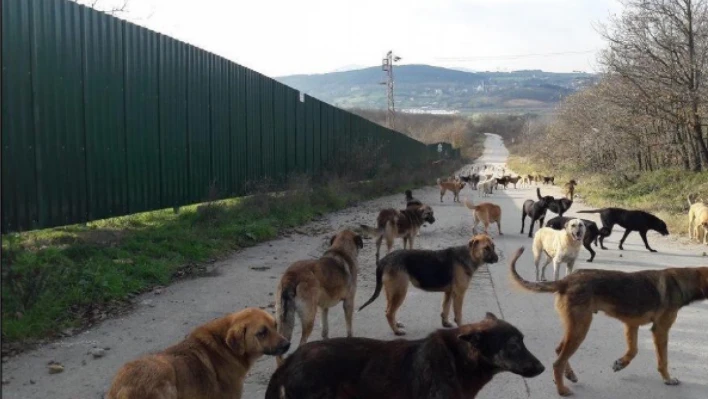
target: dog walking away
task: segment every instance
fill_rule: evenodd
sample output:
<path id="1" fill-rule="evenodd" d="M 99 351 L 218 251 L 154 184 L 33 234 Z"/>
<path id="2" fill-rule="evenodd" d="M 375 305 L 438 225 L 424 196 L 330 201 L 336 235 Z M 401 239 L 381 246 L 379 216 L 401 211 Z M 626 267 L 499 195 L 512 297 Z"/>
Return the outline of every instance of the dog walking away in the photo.
<path id="1" fill-rule="evenodd" d="M 600 235 L 600 230 L 595 222 L 585 219 L 580 219 L 585 225 L 586 229 L 583 238 L 583 246 L 590 252 L 591 256 L 587 261 L 592 262 L 596 254 L 596 252 L 591 247 L 591 243 L 598 247 L 598 238 Z M 571 218 L 558 216 L 551 219 L 546 222 L 546 226 L 557 230 L 561 230 L 565 229 L 566 223 L 571 220 Z"/>
<path id="2" fill-rule="evenodd" d="M 577 186 L 577 182 L 573 179 L 572 178 L 569 182 L 564 185 L 564 195 L 571 201 L 573 201 L 574 197 L 575 187 Z"/>
<path id="3" fill-rule="evenodd" d="M 564 213 L 568 211 L 572 205 L 573 201 L 566 198 L 554 198 L 549 196 L 545 197 L 541 197 L 540 188 L 537 188 L 537 196 L 539 200 L 543 198 L 552 198 L 552 201 L 549 202 L 548 209 L 550 211 L 557 214 L 562 217 Z"/>
<path id="4" fill-rule="evenodd" d="M 578 378 L 569 364 L 569 359 L 580 346 L 588 331 L 594 314 L 600 311 L 624 323 L 627 341 L 627 352 L 615 362 L 612 369 L 616 372 L 627 367 L 638 353 L 638 327 L 651 323 L 659 370 L 665 385 L 679 385 L 678 379 L 671 377 L 668 370 L 668 358 L 667 351 L 669 331 L 682 307 L 694 302 L 708 299 L 708 267 L 671 268 L 660 270 L 648 270 L 629 273 L 609 270 L 588 269 L 580 270 L 558 281 L 534 283 L 525 280 L 516 272 L 516 262 L 523 252 L 523 246 L 516 253 L 510 264 L 513 280 L 524 289 L 534 292 L 556 293 L 556 309 L 565 327 L 563 339 L 556 348 L 557 358 L 553 365 L 555 381 L 558 393 L 563 396 L 571 395 L 571 391 L 563 384 L 563 375 L 572 382 L 577 382 Z"/>
<path id="5" fill-rule="evenodd" d="M 553 262 L 554 276 L 554 280 L 558 280 L 560 271 L 561 263 L 566 263 L 566 275 L 570 275 L 573 271 L 574 265 L 578 257 L 580 248 L 586 228 L 584 223 L 579 219 L 572 219 L 567 222 L 562 230 L 556 230 L 549 227 L 541 227 L 534 236 L 533 247 L 534 262 L 536 270 L 536 281 L 545 281 L 545 272 L 546 268 L 551 261 Z M 540 278 L 539 277 L 539 267 L 541 254 L 545 254 L 547 258 L 541 269 Z"/>
<path id="6" fill-rule="evenodd" d="M 638 231 L 645 245 L 646 249 L 652 252 L 658 252 L 649 246 L 646 235 L 649 230 L 655 230 L 663 236 L 670 235 L 666 223 L 650 213 L 638 210 L 629 210 L 618 208 L 604 208 L 594 210 L 582 210 L 577 213 L 599 213 L 603 225 L 599 239 L 601 248 L 606 249 L 603 242 L 604 238 L 610 235 L 615 224 L 616 224 L 626 229 L 619 243 L 619 249 L 623 251 L 623 244 L 629 234 L 633 231 Z"/>
<path id="7" fill-rule="evenodd" d="M 405 190 L 405 199 L 406 207 L 408 208 L 415 207 L 419 207 L 423 205 L 423 203 L 419 200 L 413 197 L 412 192 L 411 190 Z"/>
<path id="8" fill-rule="evenodd" d="M 440 202 L 443 202 L 443 197 L 445 193 L 449 190 L 453 193 L 453 202 L 459 202 L 459 195 L 460 191 L 464 188 L 465 184 L 463 181 L 452 180 L 450 181 L 444 181 L 438 178 L 437 183 L 440 189 Z"/>
<path id="9" fill-rule="evenodd" d="M 377 262 L 375 291 L 370 299 L 359 308 L 359 312 L 374 301 L 379 295 L 383 286 L 386 293 L 387 302 L 386 317 L 389 325 L 395 335 L 404 335 L 403 325 L 396 320 L 396 313 L 405 299 L 409 283 L 420 289 L 430 292 L 444 292 L 441 317 L 443 327 L 453 327 L 448 320 L 451 300 L 453 307 L 455 324 L 462 326 L 462 307 L 465 294 L 474 273 L 484 263 L 497 263 L 498 259 L 492 239 L 485 234 L 477 234 L 466 245 L 439 250 L 396 250 Z"/>
<path id="10" fill-rule="evenodd" d="M 329 248 L 320 259 L 299 261 L 291 265 L 282 276 L 276 292 L 276 312 L 278 324 L 278 332 L 290 340 L 293 332 L 295 312 L 299 315 L 302 327 L 301 345 L 307 341 L 313 329 L 318 306 L 321 310 L 322 326 L 322 339 L 328 339 L 328 310 L 342 301 L 345 317 L 347 336 L 352 337 L 352 319 L 357 282 L 358 268 L 357 258 L 359 249 L 363 248 L 363 241 L 360 236 L 349 230 L 344 230 L 331 238 Z M 282 363 L 282 357 L 277 357 L 278 364 Z"/>
<path id="11" fill-rule="evenodd" d="M 387 253 L 390 253 L 395 238 L 400 237 L 403 239 L 404 249 L 408 248 L 413 249 L 414 239 L 417 236 L 421 226 L 426 222 L 432 224 L 435 222 L 434 214 L 432 208 L 426 204 L 419 207 L 414 207 L 404 210 L 397 210 L 392 208 L 381 210 L 377 218 L 377 227 L 375 228 L 365 225 L 360 225 L 361 229 L 366 233 L 376 238 L 376 259 L 379 260 L 380 249 L 383 239 L 386 239 L 387 249 Z"/>
<path id="12" fill-rule="evenodd" d="M 491 223 L 496 223 L 498 227 L 499 235 L 503 235 L 501 228 L 501 219 L 502 211 L 500 206 L 490 203 L 482 203 L 475 205 L 470 200 L 464 199 L 465 206 L 473 211 L 474 222 L 473 229 L 474 230 L 480 221 L 484 224 L 484 233 L 488 235 L 488 228 Z"/>
<path id="13" fill-rule="evenodd" d="M 696 239 L 704 244 L 708 244 L 708 204 L 701 201 L 699 201 L 692 203 L 690 196 L 689 195 L 688 201 L 689 205 L 688 222 L 689 239 Z M 703 235 L 702 240 L 699 234 L 701 228 L 703 231 Z"/>
<path id="14" fill-rule="evenodd" d="M 475 398 L 479 391 L 499 373 L 510 372 L 528 378 L 539 376 L 546 369 L 540 362 L 524 345 L 522 333 L 512 325 L 497 318 L 494 314 L 488 313 L 483 321 L 447 330 L 437 330 L 426 338 L 412 341 L 405 340 L 383 341 L 365 338 L 338 338 L 325 341 L 311 342 L 297 349 L 272 376 L 265 395 L 265 399 L 338 398 L 386 399 L 393 398 L 420 399 L 441 398 Z"/>
<path id="15" fill-rule="evenodd" d="M 281 355 L 289 349 L 290 342 L 276 331 L 276 321 L 268 312 L 255 308 L 248 308 L 241 311 L 209 322 L 195 329 L 181 342 L 164 350 L 127 363 L 118 372 L 107 395 L 107 399 L 145 399 L 154 398 L 177 399 L 227 399 L 241 398 L 244 381 L 249 370 L 258 358 L 264 355 Z"/>
<path id="16" fill-rule="evenodd" d="M 540 222 L 538 226 L 542 228 L 549 205 L 554 199 L 554 198 L 550 196 L 540 197 L 539 201 L 527 200 L 522 204 L 522 224 L 520 234 L 523 234 L 525 226 L 525 220 L 527 216 L 531 219 L 528 236 L 530 238 L 532 237 L 533 227 L 536 221 Z M 540 191 L 537 190 L 537 194 L 540 195 Z"/>

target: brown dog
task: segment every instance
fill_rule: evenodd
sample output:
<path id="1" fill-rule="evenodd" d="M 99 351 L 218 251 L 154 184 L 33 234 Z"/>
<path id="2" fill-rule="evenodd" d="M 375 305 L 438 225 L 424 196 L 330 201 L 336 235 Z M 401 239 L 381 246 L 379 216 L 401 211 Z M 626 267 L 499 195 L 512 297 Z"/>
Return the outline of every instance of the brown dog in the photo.
<path id="1" fill-rule="evenodd" d="M 197 328 L 190 333 L 185 340 L 165 350 L 125 364 L 117 373 L 107 396 L 108 399 L 188 399 L 241 398 L 243 385 L 247 373 L 256 360 L 263 355 L 280 355 L 286 352 L 290 345 L 289 341 L 277 333 L 275 319 L 268 312 L 255 308 L 248 308 L 221 318 L 216 319 Z"/>
<path id="2" fill-rule="evenodd" d="M 481 220 L 484 225 L 484 233 L 488 235 L 488 228 L 491 223 L 496 223 L 498 227 L 499 235 L 503 235 L 501 228 L 501 218 L 502 212 L 500 206 L 490 203 L 481 203 L 475 206 L 470 200 L 464 199 L 465 206 L 473 211 L 474 220 L 473 231 Z"/>
<path id="3" fill-rule="evenodd" d="M 577 182 L 573 179 L 572 178 L 569 182 L 564 184 L 564 193 L 565 197 L 573 201 L 575 188 L 577 186 Z"/>
<path id="4" fill-rule="evenodd" d="M 403 340 L 385 341 L 363 338 L 340 338 L 324 341 L 312 342 L 297 349 L 272 376 L 265 395 L 265 399 L 288 399 L 311 398 L 422 399 L 443 398 L 448 399 L 475 398 L 478 392 L 498 373 L 509 372 L 529 378 L 540 375 L 545 369 L 536 357 L 525 347 L 522 334 L 517 328 L 488 312 L 484 320 L 449 330 L 438 330 L 424 339 L 412 341 Z"/>
<path id="5" fill-rule="evenodd" d="M 413 249 L 414 239 L 417 236 L 421 226 L 426 222 L 432 224 L 435 222 L 434 214 L 432 208 L 428 205 L 423 205 L 418 207 L 413 207 L 403 210 L 397 210 L 392 208 L 381 210 L 377 218 L 377 228 L 365 225 L 360 225 L 361 229 L 368 234 L 373 235 L 376 239 L 376 260 L 379 260 L 380 249 L 383 239 L 386 239 L 387 249 L 387 253 L 390 253 L 395 238 L 401 237 L 403 240 L 404 249 L 408 248 Z"/>
<path id="6" fill-rule="evenodd" d="M 370 299 L 360 307 L 359 311 L 373 302 L 379 295 L 383 286 L 386 292 L 387 301 L 386 318 L 395 335 L 404 335 L 403 325 L 396 320 L 396 312 L 403 302 L 407 293 L 409 282 L 419 289 L 430 292 L 444 292 L 441 316 L 443 327 L 453 327 L 448 320 L 451 300 L 453 302 L 454 320 L 458 326 L 462 326 L 462 307 L 465 294 L 474 273 L 484 263 L 496 263 L 498 259 L 492 239 L 485 234 L 477 234 L 466 245 L 439 250 L 402 250 L 394 251 L 377 262 L 375 291 Z"/>
<path id="7" fill-rule="evenodd" d="M 440 202 L 443 202 L 443 197 L 445 193 L 449 190 L 454 194 L 453 198 L 453 202 L 459 202 L 459 195 L 460 191 L 464 188 L 466 182 L 456 180 L 452 180 L 446 181 L 438 178 L 437 183 L 440 189 Z"/>
<path id="8" fill-rule="evenodd" d="M 282 276 L 276 292 L 276 311 L 279 333 L 289 340 L 292 336 L 295 313 L 299 315 L 302 327 L 300 346 L 306 342 L 312 332 L 318 307 L 321 309 L 322 325 L 322 339 L 328 339 L 328 309 L 343 301 L 347 335 L 352 337 L 352 318 L 358 271 L 357 253 L 363 246 L 362 237 L 349 230 L 344 230 L 331 238 L 329 248 L 320 259 L 299 261 L 291 265 Z M 278 365 L 282 362 L 282 357 L 277 356 Z"/>
<path id="9" fill-rule="evenodd" d="M 558 357 L 553 366 L 556 386 L 559 395 L 566 396 L 572 393 L 563 383 L 563 375 L 574 383 L 578 380 L 569 363 L 569 359 L 581 345 L 590 327 L 594 313 L 600 311 L 624 323 L 628 348 L 626 353 L 613 364 L 615 373 L 627 367 L 637 354 L 638 327 L 653 322 L 652 330 L 658 361 L 658 369 L 666 385 L 676 385 L 680 382 L 669 375 L 667 349 L 669 331 L 682 307 L 696 301 L 708 299 L 708 267 L 686 268 L 672 268 L 661 270 L 649 270 L 630 273 L 607 270 L 588 269 L 580 270 L 558 281 L 534 283 L 522 279 L 516 271 L 516 262 L 523 252 L 523 246 L 516 253 L 510 264 L 513 280 L 523 288 L 533 292 L 556 293 L 556 307 L 565 327 L 564 337 L 556 349 Z"/>

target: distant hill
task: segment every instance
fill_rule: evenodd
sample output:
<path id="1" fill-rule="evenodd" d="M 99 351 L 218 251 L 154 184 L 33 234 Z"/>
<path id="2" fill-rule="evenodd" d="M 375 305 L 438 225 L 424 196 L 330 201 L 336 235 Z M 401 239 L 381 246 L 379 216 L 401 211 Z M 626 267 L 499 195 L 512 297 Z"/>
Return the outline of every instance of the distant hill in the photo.
<path id="1" fill-rule="evenodd" d="M 596 81 L 595 75 L 584 73 L 555 73 L 536 70 L 528 70 L 509 72 L 469 72 L 425 65 L 404 65 L 394 68 L 396 109 L 420 109 L 453 110 L 467 112 L 502 110 L 541 110 L 551 108 L 562 98 Z M 275 78 L 279 81 L 329 103 L 346 108 L 386 108 L 386 88 L 379 83 L 385 80 L 384 73 L 379 66 L 362 69 L 311 75 L 293 75 Z"/>

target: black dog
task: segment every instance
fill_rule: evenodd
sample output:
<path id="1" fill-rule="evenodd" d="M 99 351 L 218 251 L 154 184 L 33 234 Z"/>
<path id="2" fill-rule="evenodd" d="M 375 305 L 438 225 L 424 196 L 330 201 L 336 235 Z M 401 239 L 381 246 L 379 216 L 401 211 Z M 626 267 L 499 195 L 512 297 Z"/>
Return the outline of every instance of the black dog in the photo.
<path id="1" fill-rule="evenodd" d="M 533 227 L 536 221 L 539 221 L 539 227 L 543 226 L 546 213 L 551 202 L 553 202 L 554 198 L 550 196 L 542 197 L 540 195 L 540 191 L 536 191 L 539 196 L 539 201 L 528 200 L 524 202 L 522 209 L 522 222 L 521 233 L 522 235 L 525 225 L 525 219 L 528 215 L 531 219 L 531 224 L 529 230 L 528 237 L 532 237 Z"/>
<path id="2" fill-rule="evenodd" d="M 528 378 L 540 375 L 546 369 L 524 345 L 522 333 L 512 325 L 488 313 L 483 321 L 453 329 L 436 331 L 426 338 L 412 341 L 403 340 L 383 341 L 365 338 L 339 338 L 310 342 L 298 348 L 275 372 L 271 378 L 265 395 L 265 399 L 336 398 L 360 398 L 373 399 L 396 398 L 424 399 L 431 398 L 473 398 L 496 374 L 508 371 Z"/>
<path id="3" fill-rule="evenodd" d="M 544 185 L 551 183 L 549 184 L 554 185 L 554 176 L 549 176 L 551 177 L 544 176 L 543 178 L 542 176 L 543 182 Z"/>
<path id="4" fill-rule="evenodd" d="M 459 176 L 460 180 L 464 181 L 464 182 L 468 183 L 471 190 L 476 190 L 477 188 L 477 184 L 478 184 L 480 180 L 480 176 L 476 174 L 470 174 L 472 175 L 464 176 Z"/>
<path id="5" fill-rule="evenodd" d="M 583 240 L 584 247 L 590 252 L 591 256 L 587 261 L 591 263 L 594 259 L 596 252 L 591 247 L 592 242 L 596 247 L 598 244 L 598 237 L 600 237 L 600 231 L 596 223 L 592 221 L 584 219 L 581 219 L 587 228 Z M 558 230 L 563 230 L 567 221 L 574 219 L 572 218 L 559 216 L 551 219 L 546 223 L 546 226 Z"/>
<path id="6" fill-rule="evenodd" d="M 412 191 L 410 190 L 405 190 L 405 198 L 406 206 L 407 208 L 412 206 L 415 207 L 419 207 L 423 205 L 421 201 L 417 199 L 412 196 Z"/>
<path id="7" fill-rule="evenodd" d="M 599 241 L 602 249 L 607 249 L 603 244 L 603 239 L 609 236 L 615 224 L 616 224 L 626 229 L 619 243 L 619 249 L 623 251 L 623 244 L 628 235 L 633 231 L 638 231 L 647 249 L 652 252 L 658 252 L 649 246 L 646 235 L 649 230 L 654 230 L 664 236 L 669 235 L 668 229 L 664 221 L 653 215 L 647 212 L 638 210 L 628 210 L 620 208 L 603 208 L 594 210 L 578 211 L 578 213 L 599 213 L 603 226 L 600 230 L 600 237 Z"/>
<path id="8" fill-rule="evenodd" d="M 572 205 L 573 201 L 566 198 L 554 198 L 549 204 L 548 209 L 552 212 L 557 214 L 562 217 L 565 212 L 567 212 Z M 543 198 L 540 193 L 540 188 L 537 188 L 537 195 L 539 199 Z"/>

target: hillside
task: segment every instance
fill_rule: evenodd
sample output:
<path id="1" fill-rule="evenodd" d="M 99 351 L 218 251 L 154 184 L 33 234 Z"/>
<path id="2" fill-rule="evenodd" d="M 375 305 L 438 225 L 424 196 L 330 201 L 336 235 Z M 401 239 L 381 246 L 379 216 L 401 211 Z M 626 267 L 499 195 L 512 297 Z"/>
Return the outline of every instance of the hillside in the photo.
<path id="1" fill-rule="evenodd" d="M 467 112 L 501 110 L 541 110 L 553 107 L 560 99 L 595 81 L 595 75 L 585 73 L 554 73 L 537 70 L 506 72 L 468 72 L 426 65 L 402 65 L 395 68 L 396 104 L 397 109 L 437 109 Z M 275 78 L 279 81 L 329 103 L 346 108 L 386 108 L 385 87 L 380 84 L 385 78 L 384 73 L 379 66 L 363 69 L 312 75 L 294 75 Z"/>

